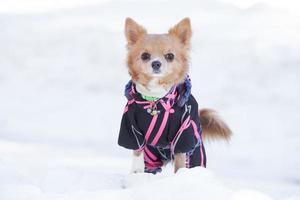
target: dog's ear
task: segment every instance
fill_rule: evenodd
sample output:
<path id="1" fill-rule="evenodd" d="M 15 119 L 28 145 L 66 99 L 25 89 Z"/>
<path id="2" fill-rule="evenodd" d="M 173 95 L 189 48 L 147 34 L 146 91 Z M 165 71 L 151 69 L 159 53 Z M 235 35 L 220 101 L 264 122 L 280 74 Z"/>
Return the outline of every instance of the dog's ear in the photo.
<path id="1" fill-rule="evenodd" d="M 136 43 L 141 37 L 147 33 L 146 29 L 137 23 L 132 19 L 130 18 L 126 18 L 125 25 L 125 33 L 128 44 L 128 45 L 132 45 Z"/>
<path id="2" fill-rule="evenodd" d="M 189 18 L 184 18 L 184 19 L 180 21 L 180 22 L 170 29 L 169 30 L 169 34 L 173 36 L 178 38 L 183 45 L 187 47 L 189 46 L 190 39 L 192 35 L 191 25 L 190 20 Z"/>

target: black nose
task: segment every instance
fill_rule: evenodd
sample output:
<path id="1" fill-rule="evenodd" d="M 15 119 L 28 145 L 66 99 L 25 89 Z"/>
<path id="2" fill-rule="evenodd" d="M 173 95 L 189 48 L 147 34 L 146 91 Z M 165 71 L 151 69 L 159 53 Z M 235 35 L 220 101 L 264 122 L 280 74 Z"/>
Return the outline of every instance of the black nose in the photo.
<path id="1" fill-rule="evenodd" d="M 159 61 L 153 61 L 152 64 L 151 64 L 153 69 L 155 70 L 159 70 L 161 66 L 161 62 Z"/>

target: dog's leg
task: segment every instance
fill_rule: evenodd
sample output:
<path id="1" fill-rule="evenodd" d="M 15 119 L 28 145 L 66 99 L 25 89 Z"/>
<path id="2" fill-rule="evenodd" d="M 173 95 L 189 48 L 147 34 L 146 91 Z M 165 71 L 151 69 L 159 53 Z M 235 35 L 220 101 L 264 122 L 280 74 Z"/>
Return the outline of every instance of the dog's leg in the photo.
<path id="1" fill-rule="evenodd" d="M 174 155 L 174 170 L 175 174 L 180 168 L 185 168 L 186 166 L 185 167 L 186 158 L 186 154 L 184 153 L 178 153 Z"/>
<path id="2" fill-rule="evenodd" d="M 133 173 L 140 173 L 144 172 L 144 166 L 145 168 L 144 161 L 143 152 L 141 151 L 133 151 L 133 157 L 131 171 Z"/>

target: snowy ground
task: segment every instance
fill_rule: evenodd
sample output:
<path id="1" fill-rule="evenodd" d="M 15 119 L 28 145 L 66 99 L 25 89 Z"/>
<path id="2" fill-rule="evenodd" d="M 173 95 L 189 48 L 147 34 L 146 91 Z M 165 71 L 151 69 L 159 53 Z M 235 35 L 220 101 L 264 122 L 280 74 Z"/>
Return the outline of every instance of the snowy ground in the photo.
<path id="1" fill-rule="evenodd" d="M 52 9 L 33 12 L 34 8 L 21 12 L 0 12 L 0 200 L 40 199 L 110 199 L 180 199 L 187 198 L 196 199 L 266 200 L 270 199 L 291 200 L 300 199 L 300 145 L 299 125 L 300 113 L 300 18 L 298 12 L 299 5 L 289 1 L 283 6 L 276 1 L 266 1 L 241 5 L 234 0 L 214 1 L 144 1 L 103 1 L 99 2 L 90 0 L 88 4 L 71 7 L 67 4 L 56 9 Z M 164 32 L 183 17 L 187 16 L 191 18 L 194 31 L 191 68 L 193 91 L 201 107 L 209 107 L 217 109 L 230 125 L 234 132 L 234 136 L 230 144 L 207 143 L 208 169 L 181 170 L 179 174 L 173 175 L 170 165 L 162 174 L 155 176 L 146 174 L 130 175 L 130 152 L 117 146 L 118 128 L 123 107 L 126 101 L 122 94 L 124 85 L 128 79 L 125 66 L 125 42 L 123 34 L 124 18 L 129 15 L 145 26 L 152 32 Z M 148 191 L 156 191 L 147 196 Z"/>

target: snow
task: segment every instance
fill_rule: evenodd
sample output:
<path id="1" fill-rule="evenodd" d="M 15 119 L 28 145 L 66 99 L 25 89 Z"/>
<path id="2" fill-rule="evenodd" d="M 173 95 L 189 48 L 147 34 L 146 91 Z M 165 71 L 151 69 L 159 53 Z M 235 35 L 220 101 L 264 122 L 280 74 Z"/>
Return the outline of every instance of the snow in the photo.
<path id="1" fill-rule="evenodd" d="M 291 0 L 285 2 L 265 0 L 245 1 L 225 0 L 215 1 L 203 0 L 171 1 L 113 1 L 95 0 L 58 3 L 54 4 L 31 1 L 14 7 L 12 2 L 22 2 L 15 0 L 1 6 L 0 14 L 0 200 L 40 199 L 62 200 L 69 199 L 136 199 L 171 198 L 175 200 L 184 198 L 263 200 L 273 199 L 290 200 L 300 200 L 299 144 L 300 74 L 300 32 L 299 3 Z M 220 142 L 207 142 L 208 169 L 197 168 L 190 170 L 183 169 L 174 175 L 171 166 L 167 166 L 163 173 L 155 176 L 148 174 L 130 174 L 131 164 L 131 152 L 117 146 L 118 132 L 121 114 L 126 101 L 123 95 L 123 88 L 128 79 L 125 64 L 125 39 L 123 34 L 124 19 L 129 15 L 153 32 L 164 32 L 186 15 L 191 18 L 194 31 L 191 56 L 191 75 L 194 93 L 201 107 L 210 107 L 218 110 L 234 131 L 234 136 L 229 144 Z"/>

